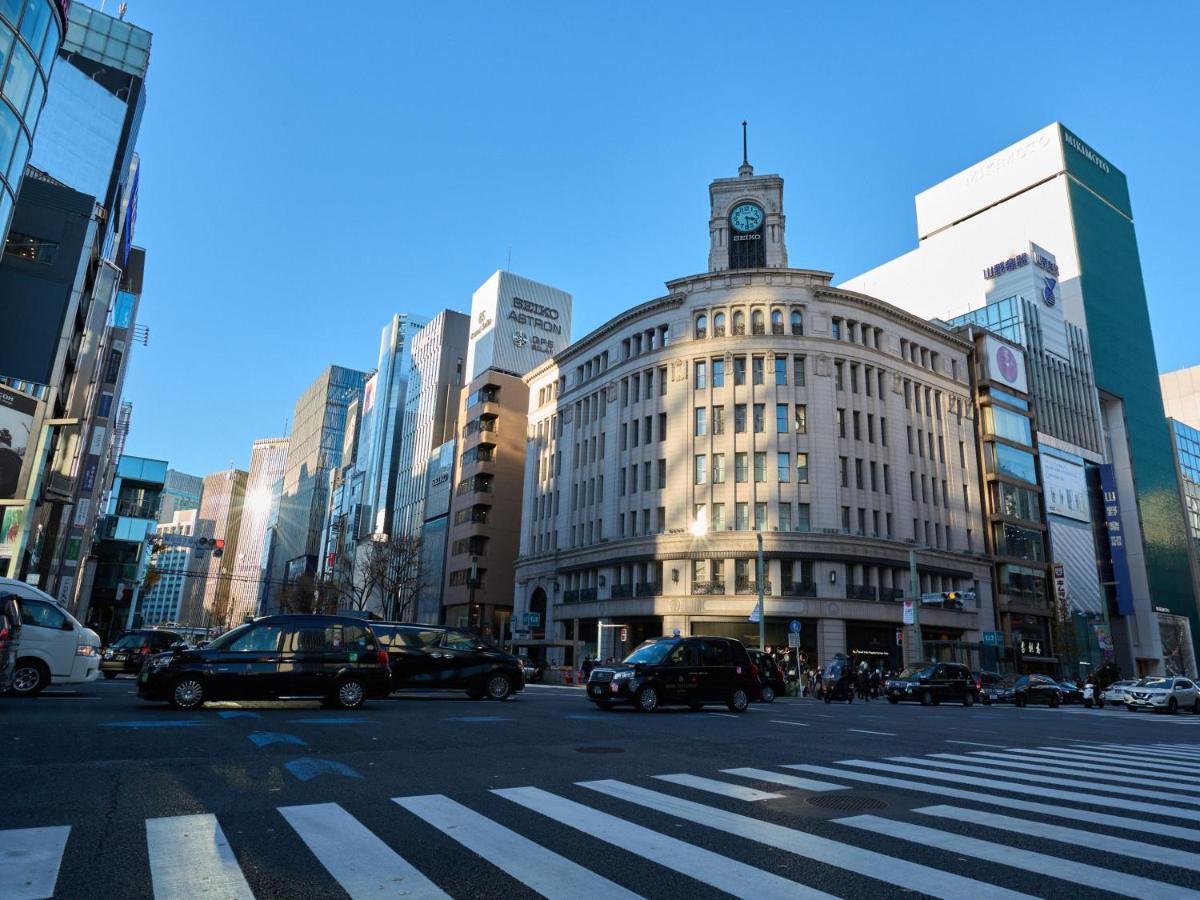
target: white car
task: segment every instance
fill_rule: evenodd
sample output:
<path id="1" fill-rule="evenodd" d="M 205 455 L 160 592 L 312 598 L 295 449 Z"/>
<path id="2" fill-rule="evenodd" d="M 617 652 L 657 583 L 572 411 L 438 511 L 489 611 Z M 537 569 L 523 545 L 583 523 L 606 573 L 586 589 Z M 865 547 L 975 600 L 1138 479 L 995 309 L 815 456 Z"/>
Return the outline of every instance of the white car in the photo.
<path id="1" fill-rule="evenodd" d="M 1200 691 L 1191 680 L 1181 677 L 1152 676 L 1143 678 L 1127 690 L 1125 702 L 1128 710 L 1133 711 L 1144 708 L 1173 713 L 1180 709 L 1189 709 L 1195 714 L 1200 714 Z"/>
<path id="2" fill-rule="evenodd" d="M 1112 683 L 1101 694 L 1103 701 L 1108 704 L 1123 705 L 1126 699 L 1125 693 L 1127 689 L 1134 686 L 1136 682 L 1132 680 L 1123 680 Z"/>
<path id="3" fill-rule="evenodd" d="M 16 661 L 10 691 L 15 696 L 35 696 L 50 684 L 67 684 L 94 681 L 99 677 L 100 649 L 101 642 L 96 632 L 83 626 L 55 598 L 24 582 L 0 577 L 0 596 L 14 596 L 20 608 L 21 627 L 16 646 Z"/>

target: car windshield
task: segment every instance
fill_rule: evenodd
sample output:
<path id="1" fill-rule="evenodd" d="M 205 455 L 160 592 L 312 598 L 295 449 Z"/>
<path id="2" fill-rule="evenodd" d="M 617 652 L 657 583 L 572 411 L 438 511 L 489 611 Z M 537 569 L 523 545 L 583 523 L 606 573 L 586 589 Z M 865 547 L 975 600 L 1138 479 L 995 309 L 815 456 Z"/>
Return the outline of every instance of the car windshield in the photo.
<path id="1" fill-rule="evenodd" d="M 648 641 L 637 648 L 623 660 L 628 664 L 639 664 L 656 665 L 662 663 L 670 652 L 680 643 L 675 640 L 661 640 L 659 641 Z"/>
<path id="2" fill-rule="evenodd" d="M 1137 682 L 1137 687 L 1164 690 L 1168 690 L 1172 688 L 1173 683 L 1172 679 L 1160 677 L 1146 677 Z"/>
<path id="3" fill-rule="evenodd" d="M 252 627 L 252 623 L 247 623 L 232 630 L 218 637 L 210 642 L 207 647 L 211 649 L 222 649 L 245 634 Z"/>
<path id="4" fill-rule="evenodd" d="M 143 635 L 134 633 L 123 635 L 111 645 L 115 649 L 130 649 L 140 647 L 144 640 Z"/>
<path id="5" fill-rule="evenodd" d="M 909 666 L 903 669 L 898 677 L 901 679 L 916 679 L 921 677 L 930 675 L 934 667 L 925 665 L 923 666 Z"/>

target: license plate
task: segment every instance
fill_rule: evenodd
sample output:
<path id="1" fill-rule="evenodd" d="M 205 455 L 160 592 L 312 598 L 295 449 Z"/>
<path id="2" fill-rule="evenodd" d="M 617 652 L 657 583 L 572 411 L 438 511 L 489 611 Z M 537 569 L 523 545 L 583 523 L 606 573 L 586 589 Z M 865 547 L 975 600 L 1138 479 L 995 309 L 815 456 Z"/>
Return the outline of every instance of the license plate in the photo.
<path id="1" fill-rule="evenodd" d="M 122 661 L 126 660 L 127 656 L 125 653 L 117 653 L 112 655 L 112 659 L 115 661 Z"/>

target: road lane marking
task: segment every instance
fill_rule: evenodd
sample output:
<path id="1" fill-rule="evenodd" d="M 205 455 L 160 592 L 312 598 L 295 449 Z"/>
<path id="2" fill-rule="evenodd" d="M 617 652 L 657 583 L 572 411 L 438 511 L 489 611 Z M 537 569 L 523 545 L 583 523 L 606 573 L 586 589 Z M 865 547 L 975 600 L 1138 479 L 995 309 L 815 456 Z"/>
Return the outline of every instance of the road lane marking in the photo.
<path id="1" fill-rule="evenodd" d="M 727 714 L 717 713 L 708 713 L 709 716 L 723 717 L 734 718 L 740 718 L 740 715 L 725 713 Z"/>
<path id="2" fill-rule="evenodd" d="M 1040 815 L 1082 821 L 1090 826 L 1101 825 L 1158 836 L 1167 836 L 1200 843 L 1200 829 L 1160 823 L 1086 810 L 964 790 L 940 784 L 931 784 L 910 780 L 841 770 L 829 767 L 805 764 L 791 764 L 784 768 L 865 783 L 934 795 L 940 798 L 952 798 L 1035 813 Z"/>
<path id="3" fill-rule="evenodd" d="M 432 900 L 450 900 L 445 893 L 350 814 L 335 802 L 278 808 L 280 813 L 322 865 L 353 900 L 361 898 L 428 898 Z"/>
<path id="4" fill-rule="evenodd" d="M 485 860 L 550 900 L 590 900 L 597 897 L 636 900 L 638 895 L 566 858 L 561 856 L 442 795 L 392 798 L 394 802 L 436 828 Z"/>
<path id="5" fill-rule="evenodd" d="M 896 736 L 897 733 L 876 731 L 861 729 L 850 728 L 848 731 L 852 732 L 884 736 Z"/>
<path id="6" fill-rule="evenodd" d="M 146 819 L 146 831 L 151 877 L 155 900 L 254 900 L 251 890 L 215 816 L 206 814 Z"/>
<path id="7" fill-rule="evenodd" d="M 973 879 L 761 820 L 696 803 L 614 780 L 579 782 L 582 787 L 647 808 L 829 865 L 936 897 L 951 898 L 971 897 L 976 899 L 1028 897 L 1023 894 Z"/>
<path id="8" fill-rule="evenodd" d="M 364 718 L 355 718 L 325 717 L 323 718 L 315 718 L 291 720 L 291 724 L 330 725 L 372 724 L 374 724 L 375 720 Z"/>
<path id="9" fill-rule="evenodd" d="M 1200 810 L 1171 807 L 1082 792 L 1060 790 L 1039 785 L 1027 785 L 996 778 L 986 778 L 926 769 L 919 766 L 900 766 L 876 761 L 854 760 L 840 760 L 839 764 L 895 773 L 930 780 L 947 782 L 1062 800 L 1181 819 L 1200 823 Z"/>
<path id="10" fill-rule="evenodd" d="M 1088 831 L 1050 824 L 1043 821 L 1012 817 L 966 808 L 938 805 L 915 809 L 916 813 L 1008 831 L 1023 835 L 1029 835 L 1087 848 L 1091 851 L 1110 853 L 1200 872 L 1200 858 L 1193 852 L 1164 847 L 1150 841 L 1136 841 L 1109 835 L 1097 830 Z"/>
<path id="11" fill-rule="evenodd" d="M 679 773 L 652 776 L 656 779 L 683 786 L 709 792 L 734 799 L 752 802 L 783 798 L 781 794 L 766 792 L 747 787 L 693 775 Z"/>
<path id="12" fill-rule="evenodd" d="M 449 717 L 443 718 L 443 721 L 450 722 L 488 722 L 513 721 L 510 717 L 492 716 L 458 716 L 456 717 Z"/>
<path id="13" fill-rule="evenodd" d="M 353 779 L 360 780 L 364 777 L 351 767 L 343 763 L 332 760 L 306 757 L 285 762 L 284 767 L 301 782 L 307 782 L 325 773 Z"/>
<path id="14" fill-rule="evenodd" d="M 64 850 L 70 831 L 69 825 L 20 829 L 0 830 L 0 896 L 9 900 L 34 900 L 53 896 Z"/>
<path id="15" fill-rule="evenodd" d="M 999 748 L 1003 748 L 1004 745 L 993 744 L 980 742 L 952 740 L 946 740 L 945 743 L 977 746 L 982 746 Z"/>
<path id="16" fill-rule="evenodd" d="M 100 723 L 100 727 L 138 728 L 154 728 L 189 727 L 205 725 L 206 722 L 199 720 L 135 720 L 131 721 L 108 722 Z"/>
<path id="17" fill-rule="evenodd" d="M 1072 776 L 1076 779 L 1075 784 L 1091 779 L 1095 781 L 1110 781 L 1122 784 L 1144 785 L 1150 787 L 1169 788 L 1175 791 L 1200 794 L 1200 786 L 1194 782 L 1173 781 L 1168 778 L 1146 778 L 1124 773 L 1119 773 L 1108 770 L 1082 767 L 1076 764 L 1056 765 L 1052 761 L 1011 758 L 1005 754 L 987 754 L 975 751 L 968 755 L 948 754 L 930 754 L 935 758 L 959 761 L 984 765 L 1002 770 L 996 774 L 1006 774 L 1005 769 L 1029 771 L 1031 766 L 1037 766 L 1037 772 L 1045 771 Z"/>
<path id="18" fill-rule="evenodd" d="M 846 790 L 846 786 L 813 780 L 751 767 L 737 768 L 722 770 L 723 773 L 754 780 L 763 781 L 802 790 L 813 792 L 823 792 L 839 790 Z"/>
<path id="19" fill-rule="evenodd" d="M 800 727 L 810 727 L 810 723 L 805 723 L 786 720 L 768 720 L 772 723 L 790 725 Z"/>
<path id="20" fill-rule="evenodd" d="M 737 897 L 830 900 L 832 896 L 793 881 L 753 867 L 736 860 L 659 833 L 650 829 L 533 787 L 494 789 L 493 793 L 583 833 L 692 878 Z"/>
<path id="21" fill-rule="evenodd" d="M 890 819 L 868 814 L 833 820 L 837 824 L 878 834 L 885 833 L 901 840 L 933 847 L 943 847 L 956 856 L 967 856 L 1090 887 L 1102 885 L 1104 890 L 1144 900 L 1174 900 L 1185 897 L 1200 898 L 1200 893 L 1163 882 L 1071 860 L 906 822 L 899 828 Z"/>

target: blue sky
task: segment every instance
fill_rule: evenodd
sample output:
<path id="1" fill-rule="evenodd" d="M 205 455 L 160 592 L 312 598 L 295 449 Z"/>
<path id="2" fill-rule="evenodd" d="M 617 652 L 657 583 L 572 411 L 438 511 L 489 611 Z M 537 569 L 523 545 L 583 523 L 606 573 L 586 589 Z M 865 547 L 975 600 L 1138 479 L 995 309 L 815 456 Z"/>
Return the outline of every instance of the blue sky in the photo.
<path id="1" fill-rule="evenodd" d="M 1128 174 L 1161 370 L 1199 363 L 1193 277 L 1200 181 L 1196 176 L 1199 5 L 1181 4 L 1159 19 L 1123 3 L 1093 2 L 1022 7 L 953 3 L 722 4 L 688 3 L 370 3 L 131 0 L 127 18 L 155 33 L 140 147 L 142 162 L 137 241 L 148 249 L 141 319 L 151 330 L 150 347 L 135 350 L 125 396 L 136 404 L 128 452 L 160 458 L 195 474 L 247 463 L 252 439 L 281 434 L 296 398 L 327 363 L 372 368 L 380 329 L 394 310 L 429 316 L 446 307 L 468 310 L 471 292 L 511 255 L 513 271 L 574 293 L 574 334 L 581 336 L 617 311 L 661 294 L 665 281 L 706 267 L 708 181 L 733 175 L 740 160 L 740 120 L 750 120 L 750 158 L 758 170 L 785 176 L 790 263 L 851 276 L 915 247 L 914 194 L 1058 118 Z"/>

